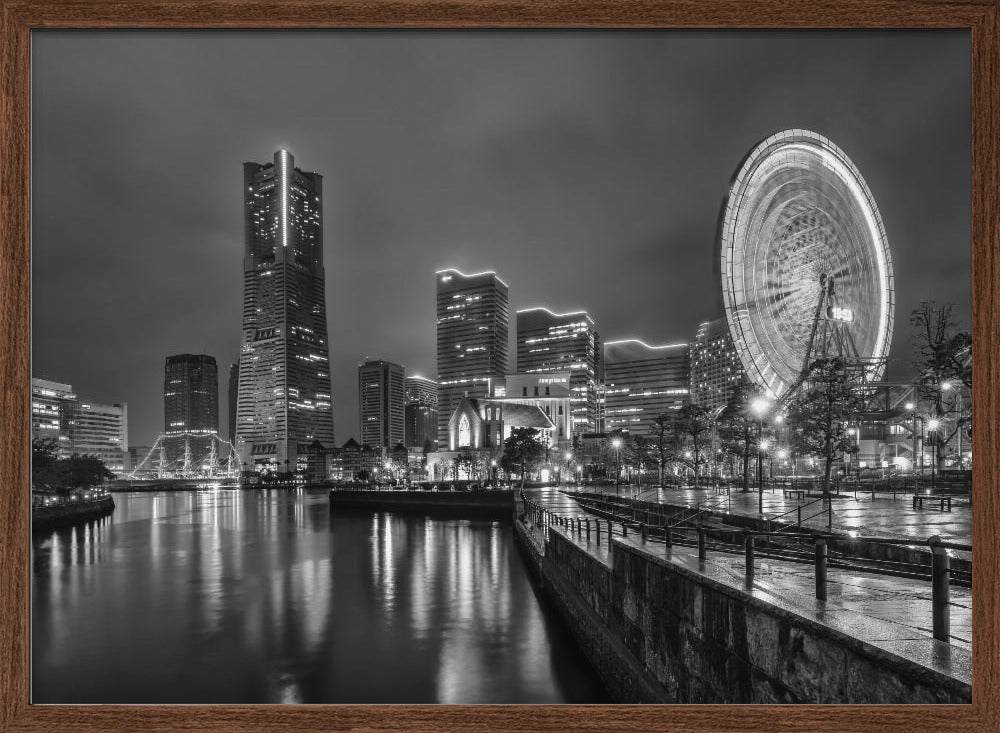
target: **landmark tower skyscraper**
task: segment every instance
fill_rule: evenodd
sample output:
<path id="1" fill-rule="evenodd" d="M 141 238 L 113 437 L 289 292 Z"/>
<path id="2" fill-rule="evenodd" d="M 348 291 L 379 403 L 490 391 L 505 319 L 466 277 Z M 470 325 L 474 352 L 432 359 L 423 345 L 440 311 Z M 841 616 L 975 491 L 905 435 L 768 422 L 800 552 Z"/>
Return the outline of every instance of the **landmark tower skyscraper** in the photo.
<path id="1" fill-rule="evenodd" d="M 244 200 L 245 234 L 243 320 L 239 373 L 236 442 L 242 466 L 287 471 L 306 467 L 309 447 L 317 441 L 327 449 L 333 446 L 334 438 L 323 259 L 322 214 L 322 176 L 295 168 L 292 154 L 283 149 L 276 152 L 271 164 L 244 163 Z"/>

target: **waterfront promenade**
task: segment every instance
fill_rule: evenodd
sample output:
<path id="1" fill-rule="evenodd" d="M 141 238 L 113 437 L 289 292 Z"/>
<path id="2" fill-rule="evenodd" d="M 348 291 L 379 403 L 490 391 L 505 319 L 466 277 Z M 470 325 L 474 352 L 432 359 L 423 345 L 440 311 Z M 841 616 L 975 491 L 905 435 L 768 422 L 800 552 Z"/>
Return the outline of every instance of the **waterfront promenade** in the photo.
<path id="1" fill-rule="evenodd" d="M 831 532 L 904 539 L 925 539 L 933 535 L 939 535 L 943 540 L 971 544 L 971 510 L 967 498 L 957 498 L 952 502 L 951 511 L 941 511 L 936 503 L 925 502 L 922 508 L 912 507 L 912 494 L 876 492 L 873 500 L 871 491 L 843 492 L 834 498 Z M 561 487 L 567 491 L 584 491 L 690 508 L 698 508 L 750 517 L 758 517 L 758 492 L 754 489 L 747 494 L 735 487 L 729 492 L 708 486 L 696 490 L 692 488 L 641 488 L 622 484 L 619 490 L 614 486 Z M 787 496 L 780 487 L 765 490 L 763 498 L 764 517 L 791 516 L 797 506 L 811 504 L 816 498 Z M 818 515 L 803 521 L 803 525 L 819 530 L 827 530 L 827 518 L 824 508 L 820 515 L 820 502 L 802 516 Z"/>
<path id="2" fill-rule="evenodd" d="M 760 557 L 755 561 L 753 582 L 748 589 L 745 585 L 745 562 L 742 555 L 709 551 L 706 560 L 699 560 L 697 550 L 675 545 L 671 551 L 671 560 L 696 567 L 699 571 L 743 589 L 751 594 L 806 615 L 883 649 L 929 665 L 967 681 L 971 674 L 971 589 L 950 587 L 950 644 L 937 643 L 932 636 L 931 583 L 908 578 L 830 567 L 828 572 L 826 601 L 816 600 L 813 565 Z M 557 515 L 594 519 L 564 488 L 525 489 L 525 497 Z M 570 532 L 568 536 L 594 553 L 607 555 L 607 542 L 599 546 Z M 671 504 L 683 504 L 678 498 L 686 492 L 666 489 Z M 692 492 L 690 507 L 694 507 L 706 492 Z M 835 517 L 842 502 L 854 502 L 854 498 L 835 500 Z M 918 533 L 914 524 L 912 537 L 925 539 L 930 532 Z M 895 504 L 910 507 L 909 501 L 901 495 Z M 653 492 L 645 492 L 641 500 L 652 501 Z M 633 530 L 626 542 L 639 542 Z M 616 539 L 621 539 L 621 529 L 616 527 Z M 756 494 L 754 500 L 752 516 L 756 516 Z M 734 492 L 734 506 L 745 506 L 737 501 Z M 609 487 L 613 496 L 616 487 Z M 716 500 L 710 489 L 708 495 Z"/>

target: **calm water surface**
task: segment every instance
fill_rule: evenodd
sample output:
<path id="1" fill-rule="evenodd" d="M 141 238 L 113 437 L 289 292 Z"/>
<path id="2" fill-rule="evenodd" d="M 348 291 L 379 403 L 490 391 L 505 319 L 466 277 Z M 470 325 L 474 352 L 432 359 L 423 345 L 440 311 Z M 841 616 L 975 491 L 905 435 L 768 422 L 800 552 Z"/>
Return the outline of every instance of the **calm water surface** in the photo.
<path id="1" fill-rule="evenodd" d="M 32 585 L 33 703 L 498 703 L 606 702 L 604 690 L 551 609 L 540 601 L 517 553 L 510 523 L 364 513 L 330 514 L 326 492 L 223 490 L 150 494 L 115 494 L 117 509 L 111 518 L 72 528 L 35 534 Z"/>

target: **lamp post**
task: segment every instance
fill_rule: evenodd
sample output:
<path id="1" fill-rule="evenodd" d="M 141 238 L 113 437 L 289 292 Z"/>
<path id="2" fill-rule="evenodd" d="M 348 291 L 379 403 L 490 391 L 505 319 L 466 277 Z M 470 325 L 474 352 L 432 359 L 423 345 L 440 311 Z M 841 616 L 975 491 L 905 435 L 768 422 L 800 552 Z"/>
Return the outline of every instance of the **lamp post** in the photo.
<path id="1" fill-rule="evenodd" d="M 758 397 L 752 401 L 750 407 L 757 419 L 757 425 L 758 429 L 757 433 L 758 445 L 757 470 L 758 478 L 758 510 L 759 514 L 763 514 L 763 464 L 764 442 L 762 439 L 762 427 L 764 418 L 771 406 L 770 401 L 762 397 Z"/>
<path id="2" fill-rule="evenodd" d="M 927 423 L 927 429 L 932 435 L 931 443 L 933 447 L 931 467 L 932 467 L 932 479 L 931 483 L 932 489 L 935 485 L 936 477 L 936 466 L 938 458 L 938 436 L 937 432 L 941 424 L 939 418 L 931 418 Z"/>
<path id="3" fill-rule="evenodd" d="M 956 392 L 956 407 L 958 414 L 956 426 L 958 457 L 958 464 L 960 470 L 964 467 L 963 460 L 963 438 L 962 434 L 963 430 L 962 426 L 963 410 L 961 389 L 954 386 L 951 381 L 945 380 L 941 385 L 941 389 L 943 393 L 951 392 L 954 388 Z"/>
<path id="4" fill-rule="evenodd" d="M 565 461 L 566 467 L 566 477 L 567 475 L 566 484 L 568 485 L 572 476 L 571 467 L 570 463 L 571 463 L 573 456 L 572 452 L 566 451 L 563 456 Z"/>
<path id="5" fill-rule="evenodd" d="M 620 496 L 621 468 L 621 453 L 622 439 L 617 437 L 612 440 L 612 446 L 616 452 L 616 461 L 617 465 L 616 480 L 616 496 Z"/>

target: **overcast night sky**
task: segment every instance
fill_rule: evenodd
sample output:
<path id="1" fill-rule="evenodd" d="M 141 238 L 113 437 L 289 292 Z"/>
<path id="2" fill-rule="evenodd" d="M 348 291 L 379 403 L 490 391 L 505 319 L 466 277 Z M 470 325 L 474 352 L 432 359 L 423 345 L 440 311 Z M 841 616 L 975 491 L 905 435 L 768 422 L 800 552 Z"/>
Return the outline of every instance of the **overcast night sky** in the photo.
<path id="1" fill-rule="evenodd" d="M 226 432 L 228 367 L 238 354 L 242 298 L 242 162 L 269 162 L 278 147 L 288 147 L 300 168 L 323 174 L 326 287 L 337 443 L 357 434 L 356 365 L 366 357 L 400 361 L 408 372 L 435 376 L 434 270 L 453 266 L 468 272 L 494 268 L 509 285 L 512 310 L 533 306 L 590 310 L 604 339 L 638 337 L 652 343 L 692 339 L 699 321 L 719 316 L 716 219 L 731 176 L 744 155 L 761 139 L 784 128 L 804 127 L 828 136 L 849 155 L 865 177 L 881 209 L 893 253 L 896 278 L 896 327 L 891 357 L 909 356 L 908 312 L 923 298 L 956 302 L 959 319 L 968 327 L 970 300 L 970 43 L 966 32 L 194 32 L 36 31 L 33 35 L 33 376 L 70 383 L 82 398 L 129 404 L 129 443 L 150 446 L 163 426 L 163 367 L 166 354 L 211 353 L 219 363 L 220 428 Z"/>

